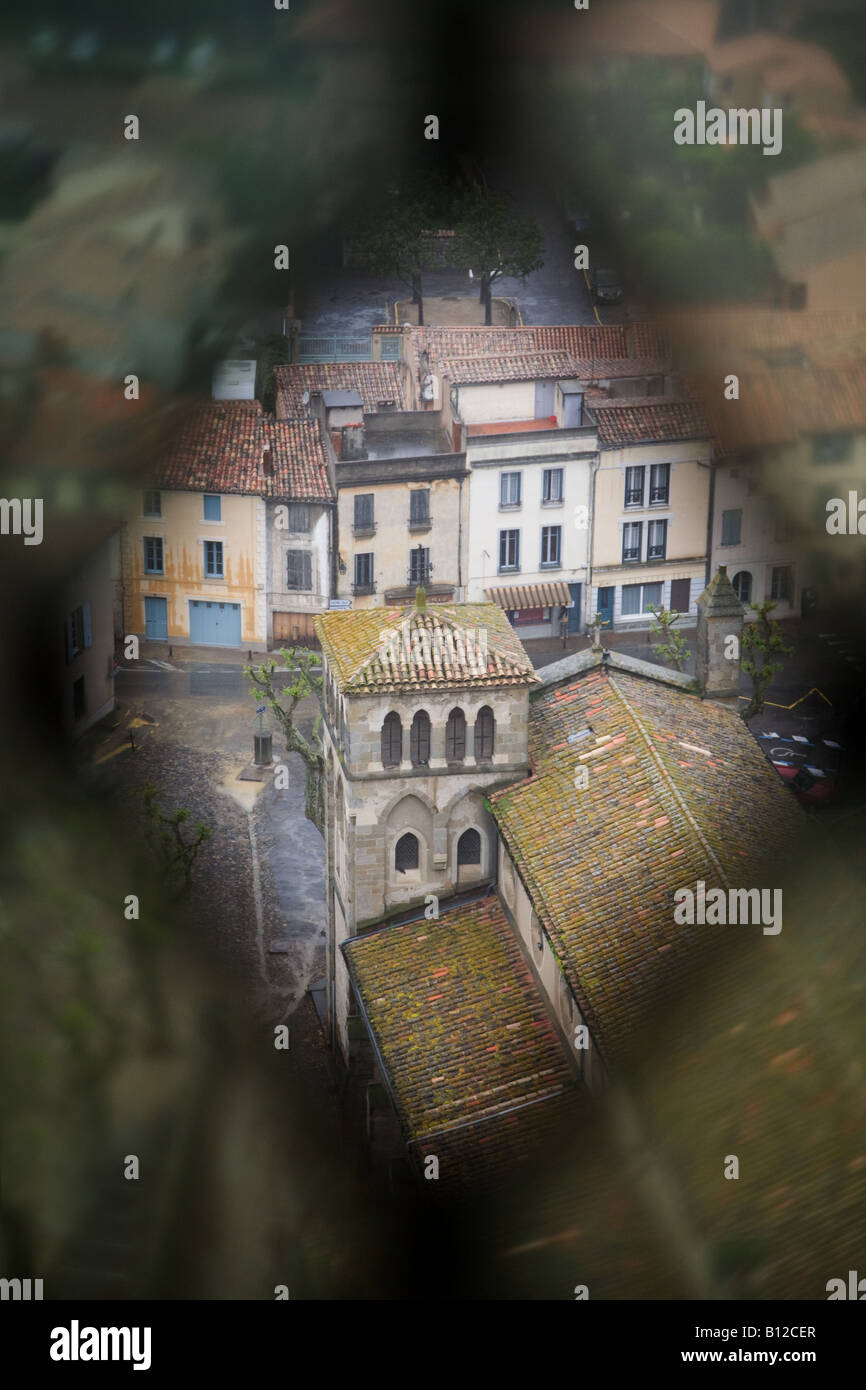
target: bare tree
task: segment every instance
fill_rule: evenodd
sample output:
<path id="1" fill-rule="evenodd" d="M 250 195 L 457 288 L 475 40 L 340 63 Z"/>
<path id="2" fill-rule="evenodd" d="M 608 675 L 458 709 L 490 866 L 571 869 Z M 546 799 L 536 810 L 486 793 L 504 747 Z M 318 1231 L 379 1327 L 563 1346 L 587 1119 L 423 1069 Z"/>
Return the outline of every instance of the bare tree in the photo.
<path id="1" fill-rule="evenodd" d="M 302 647 L 279 650 L 280 665 L 292 671 L 292 678 L 278 688 L 274 678 L 278 663 L 274 657 L 256 666 L 246 665 L 244 669 L 251 682 L 255 698 L 268 704 L 282 729 L 288 752 L 297 752 L 304 762 L 306 771 L 305 814 L 324 836 L 324 759 L 321 738 L 321 714 L 317 713 L 310 739 L 306 738 L 295 722 L 296 706 L 307 696 L 318 695 L 322 688 L 322 677 L 314 674 L 313 669 L 319 660 L 318 654 Z"/>

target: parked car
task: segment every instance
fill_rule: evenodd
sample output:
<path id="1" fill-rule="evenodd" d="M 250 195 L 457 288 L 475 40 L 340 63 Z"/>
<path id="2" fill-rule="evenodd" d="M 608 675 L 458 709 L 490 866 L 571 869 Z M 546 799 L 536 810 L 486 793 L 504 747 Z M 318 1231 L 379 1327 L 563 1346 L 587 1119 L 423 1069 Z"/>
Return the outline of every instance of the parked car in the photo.
<path id="1" fill-rule="evenodd" d="M 824 805 L 835 797 L 837 791 L 843 747 L 836 739 L 818 735 L 782 734 L 774 731 L 757 735 L 760 745 L 782 779 L 786 781 L 802 805 L 812 807 Z"/>
<path id="2" fill-rule="evenodd" d="M 617 272 L 611 268 L 598 268 L 590 271 L 590 282 L 594 298 L 596 302 L 609 304 L 618 303 L 623 299 L 623 291 Z"/>

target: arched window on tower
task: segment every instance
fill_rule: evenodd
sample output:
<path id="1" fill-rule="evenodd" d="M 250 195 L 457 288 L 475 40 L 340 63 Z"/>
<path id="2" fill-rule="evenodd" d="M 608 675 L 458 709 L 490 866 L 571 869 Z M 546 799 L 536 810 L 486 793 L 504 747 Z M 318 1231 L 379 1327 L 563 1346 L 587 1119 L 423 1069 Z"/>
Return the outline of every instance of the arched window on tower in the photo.
<path id="1" fill-rule="evenodd" d="M 466 723 L 463 711 L 459 708 L 454 708 L 449 715 L 446 726 L 446 759 L 448 763 L 463 763 L 465 756 L 466 732 Z"/>
<path id="2" fill-rule="evenodd" d="M 392 711 L 386 717 L 383 723 L 381 734 L 381 760 L 384 767 L 398 767 L 402 760 L 402 744 L 403 734 L 402 725 L 399 715 Z"/>
<path id="3" fill-rule="evenodd" d="M 425 766 L 429 765 L 430 749 L 430 720 L 425 711 L 418 711 L 413 720 L 410 733 L 410 756 L 413 766 Z"/>
<path id="4" fill-rule="evenodd" d="M 406 832 L 397 842 L 395 849 L 395 857 L 394 866 L 397 873 L 404 874 L 419 871 L 419 843 L 417 837 L 410 832 Z"/>
<path id="5" fill-rule="evenodd" d="M 463 832 L 458 841 L 457 858 L 458 866 L 481 866 L 481 839 L 478 830 L 473 827 Z"/>
<path id="6" fill-rule="evenodd" d="M 739 600 L 743 603 L 749 603 L 751 600 L 752 584 L 752 577 L 750 572 L 746 571 L 740 571 L 733 578 L 732 585 Z"/>
<path id="7" fill-rule="evenodd" d="M 484 706 L 478 712 L 475 723 L 475 760 L 492 760 L 494 749 L 494 741 L 495 723 L 493 713 L 489 706 Z"/>

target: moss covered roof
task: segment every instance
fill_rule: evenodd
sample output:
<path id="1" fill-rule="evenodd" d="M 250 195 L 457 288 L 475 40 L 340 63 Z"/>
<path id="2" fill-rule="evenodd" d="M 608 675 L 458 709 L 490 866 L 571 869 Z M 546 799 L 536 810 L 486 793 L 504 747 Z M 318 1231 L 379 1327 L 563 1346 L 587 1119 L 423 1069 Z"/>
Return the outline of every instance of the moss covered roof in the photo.
<path id="1" fill-rule="evenodd" d="M 574 1087 L 576 1074 L 562 1035 L 553 1024 L 526 959 L 497 898 L 490 897 L 444 913 L 438 920 L 423 920 L 384 929 L 345 943 L 342 949 L 383 1062 L 407 1137 L 421 1139 L 476 1120 L 483 1120 Z"/>
<path id="2" fill-rule="evenodd" d="M 678 887 L 734 888 L 773 887 L 779 880 L 766 861 L 790 848 L 806 825 L 804 815 L 737 715 L 723 706 L 638 676 L 596 670 L 543 692 L 531 703 L 529 742 L 533 775 L 523 783 L 490 794 L 492 812 L 606 1061 L 613 1062 L 630 1048 L 661 997 L 686 982 L 702 956 L 727 931 L 761 933 L 761 926 L 719 927 L 675 924 L 673 894 Z M 577 768 L 587 769 L 587 787 L 580 789 Z"/>
<path id="3" fill-rule="evenodd" d="M 372 608 L 323 614 L 315 620 L 316 631 L 326 657 L 342 690 L 348 694 L 372 694 L 422 690 L 426 691 L 536 684 L 537 679 L 530 659 L 501 609 L 495 604 L 438 605 L 424 612 L 414 608 Z"/>

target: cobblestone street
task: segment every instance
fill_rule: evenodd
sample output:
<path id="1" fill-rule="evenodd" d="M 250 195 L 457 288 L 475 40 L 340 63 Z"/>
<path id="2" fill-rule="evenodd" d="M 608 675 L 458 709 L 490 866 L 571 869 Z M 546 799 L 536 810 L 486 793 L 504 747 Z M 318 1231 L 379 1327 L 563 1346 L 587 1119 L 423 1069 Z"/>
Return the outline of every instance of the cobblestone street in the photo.
<path id="1" fill-rule="evenodd" d="M 292 1047 L 297 1033 L 317 1048 L 325 1048 L 306 989 L 325 972 L 324 846 L 318 830 L 304 818 L 304 768 L 296 754 L 289 761 L 289 787 L 276 791 L 271 770 L 259 781 L 238 779 L 252 762 L 256 709 L 242 666 L 242 654 L 228 653 L 218 663 L 182 656 L 158 664 L 145 660 L 117 675 L 117 694 L 124 718 L 121 727 L 94 729 L 86 750 L 90 763 L 89 775 L 99 794 L 117 799 L 135 824 L 143 787 L 149 783 L 158 789 L 165 812 L 188 808 L 191 825 L 202 820 L 213 829 L 195 864 L 189 907 L 191 926 L 235 978 L 259 1020 L 268 1025 L 291 1017 Z M 316 703 L 309 699 L 299 707 L 302 728 L 310 732 Z M 286 758 L 281 738 L 274 728 L 274 756 L 276 763 Z"/>

